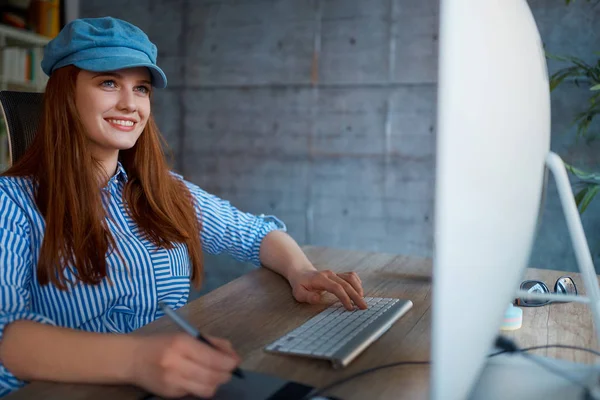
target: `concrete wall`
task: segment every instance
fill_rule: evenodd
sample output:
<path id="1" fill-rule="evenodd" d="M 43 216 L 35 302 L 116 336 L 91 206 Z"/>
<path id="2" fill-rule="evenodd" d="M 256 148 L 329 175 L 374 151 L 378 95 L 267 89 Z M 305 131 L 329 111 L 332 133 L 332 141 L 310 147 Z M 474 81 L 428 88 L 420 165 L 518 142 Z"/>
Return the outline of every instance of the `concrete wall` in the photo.
<path id="1" fill-rule="evenodd" d="M 595 63 L 600 58 L 597 54 L 600 41 L 600 8 L 595 1 L 590 2 L 578 1 L 567 7 L 562 0 L 528 0 L 535 18 L 547 51 L 552 54 L 577 56 L 589 63 Z M 581 87 L 571 82 L 562 85 L 552 93 L 552 136 L 551 149 L 558 154 L 567 162 L 580 168 L 600 171 L 600 141 L 587 142 L 584 138 L 578 139 L 572 125 L 575 115 L 588 107 L 589 91 L 589 84 L 583 82 Z M 531 265 L 539 267 L 573 271 L 577 270 L 576 262 L 559 199 L 552 179 L 550 179 L 542 222 L 532 256 Z M 600 196 L 589 207 L 582 217 L 584 227 L 597 269 L 600 273 Z M 548 64 L 550 73 L 568 65 L 549 59 Z M 598 135 L 598 125 L 597 120 L 590 129 L 590 134 Z"/>
<path id="2" fill-rule="evenodd" d="M 169 77 L 169 88 L 156 93 L 154 112 L 176 158 L 175 167 L 191 180 L 244 210 L 257 213 L 274 213 L 286 221 L 291 235 L 300 243 L 428 256 L 432 256 L 438 21 L 438 0 L 281 0 L 213 1 L 191 0 L 87 0 L 81 4 L 81 16 L 111 15 L 130 21 L 146 31 L 159 48 L 159 62 Z M 530 4 L 549 52 L 578 55 L 588 59 L 597 50 L 600 9 L 582 1 L 566 8 L 563 0 L 530 0 Z M 587 92 L 570 83 L 553 94 L 553 149 L 580 167 L 596 165 L 597 144 L 575 143 L 573 134 L 566 131 L 573 114 L 585 106 Z M 574 259 L 555 188 L 551 182 L 542 226 L 531 261 L 537 267 L 574 270 Z M 250 269 L 224 257 L 208 257 L 205 292 Z M 600 206 L 596 201 L 585 215 L 585 225 L 596 257 L 600 256 Z"/>

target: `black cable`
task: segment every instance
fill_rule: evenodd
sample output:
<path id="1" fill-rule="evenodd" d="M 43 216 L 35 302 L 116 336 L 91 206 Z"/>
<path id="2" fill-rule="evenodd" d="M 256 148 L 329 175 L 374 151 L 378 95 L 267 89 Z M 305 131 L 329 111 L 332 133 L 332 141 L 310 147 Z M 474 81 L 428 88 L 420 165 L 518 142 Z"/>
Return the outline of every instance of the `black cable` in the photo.
<path id="1" fill-rule="evenodd" d="M 506 353 L 519 353 L 551 372 L 563 377 L 572 383 L 588 390 L 587 386 L 580 382 L 573 380 L 561 371 L 546 363 L 541 362 L 539 359 L 530 356 L 527 352 L 533 350 L 552 348 L 563 348 L 584 351 L 600 356 L 600 352 L 592 349 L 576 346 L 556 344 L 538 346 L 534 346 L 526 348 L 520 348 L 510 340 L 501 336 L 497 338 L 496 346 L 503 349 L 493 354 L 488 355 L 488 359 Z M 300 400 L 306 400 L 322 394 L 331 389 L 361 376 L 383 369 L 399 366 L 412 365 L 425 365 L 430 364 L 430 361 L 401 361 L 367 369 L 351 375 L 347 377 L 334 382 L 319 389 L 315 389 L 310 393 Z"/>
<path id="2" fill-rule="evenodd" d="M 490 358 L 507 353 L 518 353 L 551 372 L 568 380 L 574 384 L 582 387 L 587 390 L 589 389 L 582 383 L 568 376 L 562 371 L 557 369 L 553 366 L 543 362 L 527 353 L 528 352 L 534 350 L 553 348 L 561 348 L 573 350 L 585 351 L 600 357 L 600 352 L 592 349 L 576 346 L 556 344 L 533 346 L 525 348 L 520 348 L 514 344 L 512 340 L 499 336 L 496 341 L 496 347 L 503 349 L 487 356 Z M 370 368 L 363 370 L 334 382 L 319 389 L 315 389 L 301 399 L 306 400 L 312 397 L 320 395 L 333 388 L 361 376 L 383 369 L 401 366 L 412 365 L 428 365 L 431 361 L 401 361 Z M 148 394 L 139 400 L 147 400 L 157 398 L 155 395 Z"/>
<path id="3" fill-rule="evenodd" d="M 319 389 L 315 389 L 308 394 L 304 396 L 301 400 L 305 400 L 320 395 L 334 387 L 342 384 L 348 381 L 359 377 L 382 369 L 399 366 L 410 365 L 425 365 L 430 364 L 430 361 L 403 361 L 374 367 L 364 370 L 332 383 Z"/>
<path id="4" fill-rule="evenodd" d="M 589 348 L 585 348 L 577 346 L 557 344 L 551 344 L 549 345 L 545 345 L 533 346 L 521 349 L 521 351 L 529 351 L 542 349 L 553 348 L 560 348 L 574 350 L 585 351 L 600 357 L 600 352 Z M 501 350 L 497 352 L 491 354 L 487 357 L 493 357 L 502 354 L 508 353 L 508 350 Z"/>

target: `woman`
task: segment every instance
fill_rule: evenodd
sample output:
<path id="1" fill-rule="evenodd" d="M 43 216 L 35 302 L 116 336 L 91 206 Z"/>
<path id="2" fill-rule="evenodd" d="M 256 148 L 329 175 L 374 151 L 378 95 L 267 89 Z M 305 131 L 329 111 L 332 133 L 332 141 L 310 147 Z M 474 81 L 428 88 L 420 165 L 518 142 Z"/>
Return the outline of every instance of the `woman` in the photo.
<path id="1" fill-rule="evenodd" d="M 45 93 L 41 126 L 27 153 L 0 178 L 0 394 L 10 393 L 30 380 L 71 382 L 135 384 L 161 396 L 211 396 L 219 385 L 229 380 L 240 359 L 228 341 L 211 337 L 217 351 L 184 334 L 148 336 L 124 335 L 164 315 L 157 305 L 160 300 L 177 309 L 187 303 L 190 281 L 198 288 L 202 274 L 202 252 L 231 254 L 234 258 L 270 268 L 289 280 L 295 300 L 315 304 L 324 290 L 335 294 L 347 308 L 366 308 L 358 275 L 316 270 L 292 238 L 285 233 L 285 225 L 273 217 L 259 217 L 245 213 L 169 171 L 161 148 L 160 135 L 151 115 L 150 101 L 154 87 L 166 87 L 166 76 L 156 64 L 157 49 L 140 29 L 126 22 L 111 18 L 79 19 L 70 23 L 46 46 L 42 66 L 49 79 Z"/>

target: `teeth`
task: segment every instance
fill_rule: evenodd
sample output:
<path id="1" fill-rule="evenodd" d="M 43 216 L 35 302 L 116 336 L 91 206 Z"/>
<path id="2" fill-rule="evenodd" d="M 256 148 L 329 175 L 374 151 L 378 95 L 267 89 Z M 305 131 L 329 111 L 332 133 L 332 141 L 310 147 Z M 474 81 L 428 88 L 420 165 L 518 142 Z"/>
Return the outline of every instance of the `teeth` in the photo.
<path id="1" fill-rule="evenodd" d="M 111 123 L 124 126 L 133 126 L 135 122 L 131 121 L 123 120 L 109 119 L 108 121 Z"/>

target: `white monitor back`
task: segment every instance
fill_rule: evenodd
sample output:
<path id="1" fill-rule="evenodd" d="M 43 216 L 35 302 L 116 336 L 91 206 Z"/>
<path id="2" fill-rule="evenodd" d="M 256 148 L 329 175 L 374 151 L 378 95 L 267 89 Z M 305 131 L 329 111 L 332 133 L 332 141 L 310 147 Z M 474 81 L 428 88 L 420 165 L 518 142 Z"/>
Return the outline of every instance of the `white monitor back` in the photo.
<path id="1" fill-rule="evenodd" d="M 513 298 L 523 272 L 527 265 L 534 239 L 544 179 L 545 159 L 550 149 L 550 95 L 546 62 L 538 30 L 526 0 L 441 0 L 440 27 L 437 151 L 435 206 L 435 247 L 433 285 L 432 360 L 431 399 L 466 399 L 498 334 L 504 312 Z"/>

